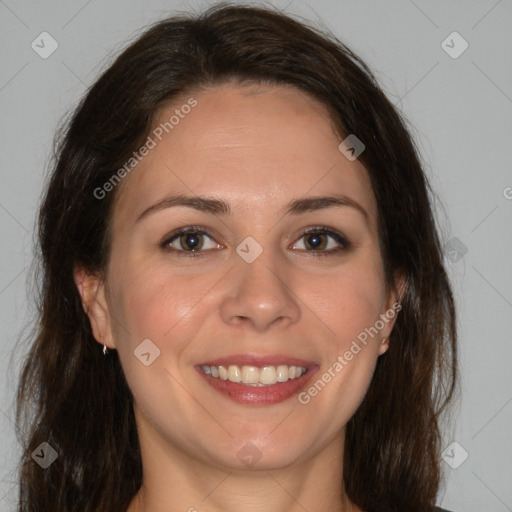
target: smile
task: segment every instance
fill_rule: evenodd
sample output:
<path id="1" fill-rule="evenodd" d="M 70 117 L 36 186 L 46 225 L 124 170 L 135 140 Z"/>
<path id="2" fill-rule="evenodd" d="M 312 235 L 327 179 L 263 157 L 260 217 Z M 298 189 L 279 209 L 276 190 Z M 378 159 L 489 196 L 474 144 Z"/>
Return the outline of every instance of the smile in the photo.
<path id="1" fill-rule="evenodd" d="M 315 362 L 279 354 L 256 354 L 235 354 L 208 361 L 204 361 L 195 367 L 199 374 L 210 387 L 229 400 L 241 404 L 255 406 L 266 406 L 279 403 L 289 399 L 303 390 L 311 380 L 320 366 Z"/>
<path id="2" fill-rule="evenodd" d="M 281 364 L 276 366 L 272 365 L 266 365 L 261 367 L 244 365 L 243 366 L 237 365 L 204 365 L 200 368 L 206 375 L 226 381 L 227 380 L 234 383 L 239 383 L 250 386 L 255 386 L 260 387 L 274 385 L 278 383 L 283 383 L 300 377 L 308 371 L 305 367 Z"/>

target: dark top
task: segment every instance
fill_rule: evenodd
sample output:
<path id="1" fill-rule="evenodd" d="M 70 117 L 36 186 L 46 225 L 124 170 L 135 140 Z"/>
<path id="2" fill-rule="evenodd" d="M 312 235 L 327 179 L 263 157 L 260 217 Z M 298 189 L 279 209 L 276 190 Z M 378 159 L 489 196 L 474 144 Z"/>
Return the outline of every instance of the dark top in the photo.
<path id="1" fill-rule="evenodd" d="M 437 512 L 451 512 L 446 509 L 438 507 L 435 507 L 434 511 Z"/>

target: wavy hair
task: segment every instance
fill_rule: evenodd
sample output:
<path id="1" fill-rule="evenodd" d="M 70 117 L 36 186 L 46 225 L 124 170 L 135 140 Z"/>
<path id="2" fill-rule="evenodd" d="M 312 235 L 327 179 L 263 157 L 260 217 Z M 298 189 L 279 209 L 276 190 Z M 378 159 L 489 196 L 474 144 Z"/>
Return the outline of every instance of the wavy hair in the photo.
<path id="1" fill-rule="evenodd" d="M 433 209 L 433 194 L 406 123 L 378 85 L 371 71 L 352 51 L 329 32 L 272 8 L 220 4 L 198 14 L 181 14 L 153 24 L 133 42 L 102 73 L 61 128 L 55 140 L 54 158 L 38 217 L 39 271 L 38 317 L 29 352 L 23 362 L 16 397 L 16 419 L 22 450 L 19 473 L 18 512 L 51 512 L 124 512 L 142 483 L 142 464 L 131 395 L 115 350 L 105 357 L 94 338 L 72 275 L 78 265 L 102 275 L 109 258 L 111 216 L 118 191 L 114 190 L 100 201 L 94 194 L 142 144 L 162 107 L 187 94 L 224 83 L 256 83 L 293 86 L 325 105 L 334 129 L 341 138 L 354 133 L 367 147 L 359 158 L 367 170 L 378 207 L 379 238 L 387 283 L 391 284 L 397 270 L 408 280 L 388 351 L 378 358 L 374 376 L 364 400 L 346 427 L 343 482 L 349 498 L 367 512 L 432 511 L 442 479 L 440 421 L 458 386 L 456 314 Z M 30 455 L 44 441 L 58 452 L 58 459 L 44 471 Z"/>

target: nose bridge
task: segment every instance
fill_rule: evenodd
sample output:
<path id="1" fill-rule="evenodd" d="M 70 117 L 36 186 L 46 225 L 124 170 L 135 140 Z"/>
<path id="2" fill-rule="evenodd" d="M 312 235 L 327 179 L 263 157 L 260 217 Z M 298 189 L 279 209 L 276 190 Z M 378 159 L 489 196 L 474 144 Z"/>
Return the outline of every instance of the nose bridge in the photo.
<path id="1" fill-rule="evenodd" d="M 221 305 L 221 314 L 225 322 L 232 324 L 243 322 L 250 324 L 259 331 L 266 329 L 277 321 L 292 323 L 297 321 L 300 316 L 300 309 L 297 300 L 286 282 L 286 273 L 285 268 L 275 252 L 269 249 L 263 251 L 252 261 L 244 259 L 243 253 L 236 261 L 236 267 L 230 278 L 230 292 Z M 248 249 L 241 243 L 242 249 Z"/>

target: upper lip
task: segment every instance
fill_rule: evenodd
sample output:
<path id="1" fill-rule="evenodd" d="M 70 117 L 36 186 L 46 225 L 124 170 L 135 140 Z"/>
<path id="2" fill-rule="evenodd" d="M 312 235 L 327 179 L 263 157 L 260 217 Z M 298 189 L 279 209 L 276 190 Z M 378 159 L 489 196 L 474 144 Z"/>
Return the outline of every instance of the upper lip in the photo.
<path id="1" fill-rule="evenodd" d="M 206 361 L 199 364 L 198 366 L 218 366 L 223 365 L 227 366 L 231 365 L 263 367 L 264 366 L 276 366 L 282 364 L 290 366 L 298 366 L 306 368 L 310 368 L 316 364 L 311 361 L 307 361 L 303 359 L 286 355 L 276 354 L 261 355 L 257 354 L 233 354 Z"/>

